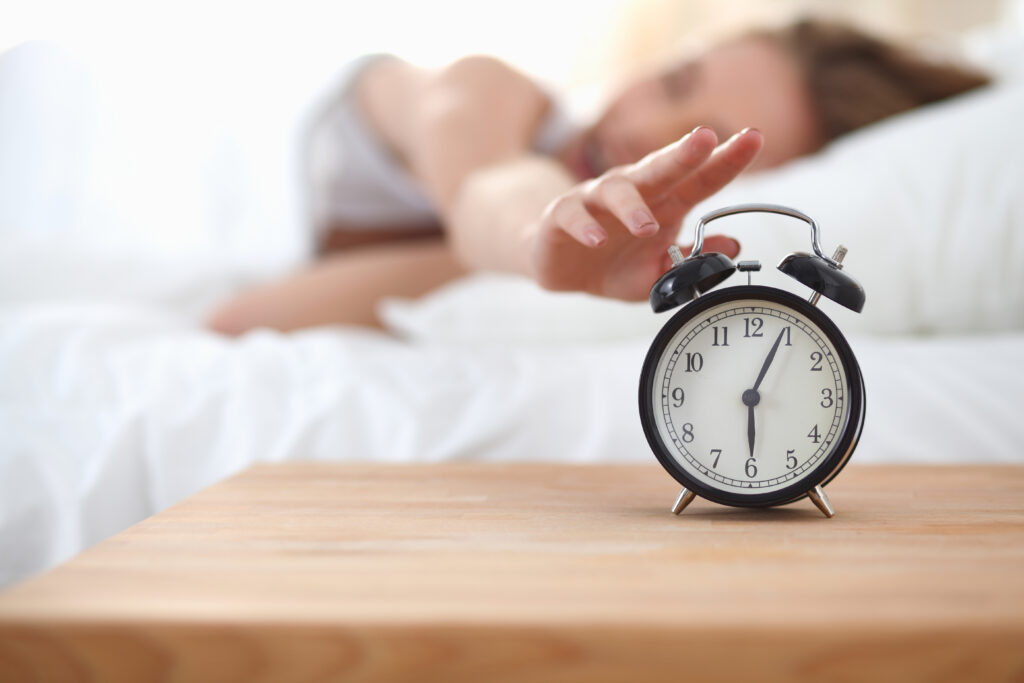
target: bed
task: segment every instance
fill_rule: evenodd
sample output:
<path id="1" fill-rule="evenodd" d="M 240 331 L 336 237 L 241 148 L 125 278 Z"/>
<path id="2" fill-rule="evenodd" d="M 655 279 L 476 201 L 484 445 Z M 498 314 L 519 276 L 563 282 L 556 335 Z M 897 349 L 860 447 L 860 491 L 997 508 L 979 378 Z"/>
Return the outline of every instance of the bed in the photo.
<path id="1" fill-rule="evenodd" d="M 229 233 L 238 249 L 157 251 L 98 238 L 87 230 L 42 230 L 60 219 L 56 209 L 14 197 L 8 183 L 0 273 L 0 587 L 38 571 L 256 462 L 285 460 L 647 462 L 656 467 L 637 419 L 636 388 L 644 352 L 664 319 L 643 306 L 543 292 L 521 279 L 489 274 L 468 277 L 418 301 L 389 301 L 382 310 L 389 333 L 327 327 L 288 335 L 260 330 L 232 340 L 206 332 L 198 323 L 211 305 L 235 287 L 293 265 L 302 249 L 266 238 L 260 247 Z M 1024 462 L 1024 264 L 1024 82 L 1007 76 L 993 87 L 883 122 L 839 141 L 818 155 L 735 183 L 695 211 L 686 230 L 703 211 L 737 202 L 765 201 L 796 206 L 820 221 L 826 250 L 841 242 L 850 248 L 846 267 L 867 289 L 867 306 L 860 317 L 826 303 L 826 311 L 847 331 L 863 366 L 868 396 L 866 427 L 854 462 L 907 463 Z M 767 264 L 758 281 L 799 291 L 772 267 L 785 252 L 808 249 L 808 234 L 783 219 L 741 217 L 728 230 L 742 242 L 745 256 Z M 218 206 L 222 212 L 241 190 L 212 183 Z M 0 118 L 6 136 L 20 119 Z"/>

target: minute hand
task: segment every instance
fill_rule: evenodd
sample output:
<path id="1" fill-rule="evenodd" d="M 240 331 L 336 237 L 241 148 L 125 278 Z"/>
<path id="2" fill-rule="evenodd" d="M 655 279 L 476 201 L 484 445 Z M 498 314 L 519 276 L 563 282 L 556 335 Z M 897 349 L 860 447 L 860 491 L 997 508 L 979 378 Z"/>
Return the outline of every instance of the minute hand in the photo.
<path id="1" fill-rule="evenodd" d="M 773 361 L 785 332 L 785 327 L 780 333 L 765 360 L 754 385 L 752 390 L 757 391 L 765 376 L 770 366 Z"/>

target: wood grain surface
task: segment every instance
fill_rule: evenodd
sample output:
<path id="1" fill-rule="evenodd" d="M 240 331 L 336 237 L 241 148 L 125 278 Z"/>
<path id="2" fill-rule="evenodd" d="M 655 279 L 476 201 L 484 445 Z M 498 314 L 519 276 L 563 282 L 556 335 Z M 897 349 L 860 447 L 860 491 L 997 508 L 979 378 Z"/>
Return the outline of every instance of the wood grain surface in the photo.
<path id="1" fill-rule="evenodd" d="M 362 465 L 294 463 L 257 466 L 137 525 L 54 570 L 0 593 L 0 681 L 397 681 L 739 681 L 1024 681 L 1024 467 L 872 467 L 851 465 L 828 489 L 838 515 L 826 520 L 807 500 L 782 508 L 752 511 L 722 507 L 698 500 L 677 518 L 668 511 L 679 488 L 659 467 L 518 464 Z"/>

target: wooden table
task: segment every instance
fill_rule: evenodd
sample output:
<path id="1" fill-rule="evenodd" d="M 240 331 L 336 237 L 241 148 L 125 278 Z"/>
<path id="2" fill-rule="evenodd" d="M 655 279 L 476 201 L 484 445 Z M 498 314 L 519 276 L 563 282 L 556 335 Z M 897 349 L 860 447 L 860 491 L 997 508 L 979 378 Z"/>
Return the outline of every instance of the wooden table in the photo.
<path id="1" fill-rule="evenodd" d="M 393 466 L 296 463 L 256 466 L 82 553 L 66 565 L 0 593 L 0 680 L 139 681 L 379 681 L 755 681 L 963 681 L 1024 680 L 1024 467 L 850 467 L 828 488 L 838 516 L 827 520 L 808 501 L 762 512 L 725 508 L 698 500 L 677 518 L 668 511 L 679 488 L 656 466 L 583 466 L 458 464 Z"/>

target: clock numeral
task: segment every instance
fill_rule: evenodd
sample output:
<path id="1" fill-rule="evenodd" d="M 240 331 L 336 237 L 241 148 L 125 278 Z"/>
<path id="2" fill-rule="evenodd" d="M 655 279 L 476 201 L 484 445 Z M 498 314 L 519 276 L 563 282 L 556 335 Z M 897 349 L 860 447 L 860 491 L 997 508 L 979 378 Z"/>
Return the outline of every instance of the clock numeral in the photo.
<path id="1" fill-rule="evenodd" d="M 674 407 L 679 409 L 683 404 L 685 395 L 684 391 L 681 387 L 677 387 L 673 389 L 671 395 L 674 402 L 675 400 Z"/>
<path id="2" fill-rule="evenodd" d="M 832 395 L 832 388 L 825 388 L 821 390 L 822 399 L 820 403 L 821 407 L 826 408 L 832 407 L 834 401 Z"/>
<path id="3" fill-rule="evenodd" d="M 794 469 L 798 463 L 797 458 L 793 455 L 796 451 L 793 449 L 787 449 L 786 464 L 789 469 Z"/>
<path id="4" fill-rule="evenodd" d="M 692 423 L 685 423 L 682 425 L 683 433 L 681 438 L 684 442 L 689 443 L 693 441 L 694 439 L 693 427 Z"/>
<path id="5" fill-rule="evenodd" d="M 813 362 L 813 366 L 809 369 L 812 371 L 822 371 L 822 364 L 823 356 L 821 352 L 815 351 L 810 354 L 810 357 Z"/>
<path id="6" fill-rule="evenodd" d="M 699 352 L 695 353 L 686 352 L 686 372 L 700 372 L 704 363 L 702 355 Z"/>
<path id="7" fill-rule="evenodd" d="M 721 327 L 715 326 L 713 327 L 714 337 L 714 341 L 712 346 L 728 346 L 728 328 L 724 326 Z M 721 335 L 722 339 L 721 344 L 719 342 L 719 330 L 720 328 L 722 333 Z"/>
<path id="8" fill-rule="evenodd" d="M 811 439 L 814 444 L 818 444 L 820 441 L 820 436 L 818 426 L 814 425 L 813 429 L 806 435 Z"/>
<path id="9" fill-rule="evenodd" d="M 764 337 L 763 333 L 761 330 L 763 326 L 763 318 L 744 318 L 745 326 L 745 332 L 744 337 Z"/>
<path id="10" fill-rule="evenodd" d="M 792 346 L 791 339 L 791 327 L 787 326 L 784 330 L 785 339 L 786 339 L 785 346 Z"/>
<path id="11" fill-rule="evenodd" d="M 754 458 L 749 458 L 746 462 L 745 471 L 748 478 L 752 478 L 756 477 L 757 473 L 757 469 L 756 462 Z"/>
<path id="12" fill-rule="evenodd" d="M 711 449 L 710 454 L 711 455 L 715 456 L 712 467 L 716 469 L 723 449 Z"/>

